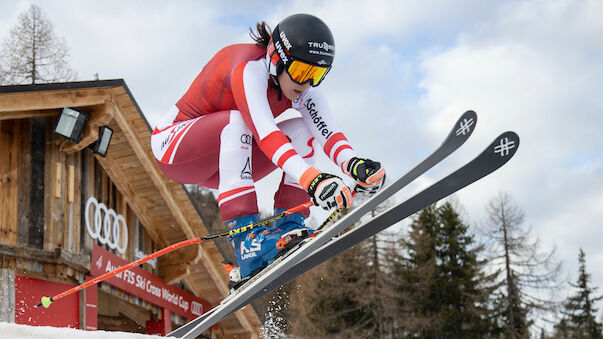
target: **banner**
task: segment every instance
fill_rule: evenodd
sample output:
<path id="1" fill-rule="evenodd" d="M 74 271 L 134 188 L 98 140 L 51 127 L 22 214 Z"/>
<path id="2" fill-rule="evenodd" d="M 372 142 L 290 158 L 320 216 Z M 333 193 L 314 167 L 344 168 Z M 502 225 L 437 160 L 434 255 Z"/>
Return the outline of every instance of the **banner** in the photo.
<path id="1" fill-rule="evenodd" d="M 150 273 L 138 267 L 136 267 L 105 280 L 105 282 L 153 304 L 169 310 L 174 313 L 178 314 L 189 319 L 193 319 L 211 309 L 209 302 L 174 286 L 168 286 L 164 281 Z M 92 252 L 91 271 L 92 276 L 97 277 L 114 270 L 129 263 L 125 260 L 117 256 L 97 245 L 95 245 Z"/>

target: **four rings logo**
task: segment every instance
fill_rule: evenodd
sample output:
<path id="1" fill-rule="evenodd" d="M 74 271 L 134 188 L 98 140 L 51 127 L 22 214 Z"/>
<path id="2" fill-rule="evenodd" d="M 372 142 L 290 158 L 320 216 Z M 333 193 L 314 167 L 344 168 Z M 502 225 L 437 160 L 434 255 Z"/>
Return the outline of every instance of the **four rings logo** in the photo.
<path id="1" fill-rule="evenodd" d="M 200 316 L 202 313 L 203 315 L 203 305 L 197 302 L 193 301 L 192 300 L 191 307 L 191 312 L 193 315 Z"/>
<path id="2" fill-rule="evenodd" d="M 107 244 L 112 249 L 116 249 L 119 253 L 123 254 L 126 249 L 128 241 L 128 233 L 125 219 L 122 215 L 118 215 L 113 209 L 108 209 L 105 204 L 98 202 L 94 197 L 90 197 L 87 202 L 85 208 L 85 222 L 88 233 L 92 239 L 96 239 L 102 244 Z M 93 216 L 94 227 L 92 227 L 90 220 L 91 213 Z M 120 241 L 122 237 L 122 228 L 123 230 L 123 240 L 120 247 Z"/>
<path id="3" fill-rule="evenodd" d="M 243 144 L 251 145 L 252 143 L 252 136 L 248 134 L 242 134 L 240 140 Z"/>

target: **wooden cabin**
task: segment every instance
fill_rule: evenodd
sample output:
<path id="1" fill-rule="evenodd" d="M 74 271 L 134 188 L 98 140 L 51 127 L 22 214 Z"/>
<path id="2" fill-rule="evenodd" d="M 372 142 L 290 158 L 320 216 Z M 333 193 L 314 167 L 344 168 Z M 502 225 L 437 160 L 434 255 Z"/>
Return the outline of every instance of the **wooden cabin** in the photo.
<path id="1" fill-rule="evenodd" d="M 150 146 L 151 129 L 124 81 L 114 80 L 12 86 L 0 86 L 0 321 L 35 325 L 66 326 L 87 330 L 96 329 L 165 334 L 218 304 L 228 293 L 228 277 L 221 265 L 225 250 L 212 242 L 182 248 L 104 282 L 54 302 L 49 308 L 32 308 L 44 296 L 53 296 L 114 268 L 175 243 L 211 233 L 201 213 L 194 205 L 185 187 L 167 178 L 157 167 Z M 207 338 L 257 338 L 260 321 L 253 307 L 247 307 L 224 320 L 203 335 Z M 81 140 L 76 144 L 54 133 L 58 118 L 65 107 L 86 113 L 89 117 Z M 90 148 L 98 139 L 100 126 L 108 126 L 113 132 L 106 157 L 95 154 Z"/>

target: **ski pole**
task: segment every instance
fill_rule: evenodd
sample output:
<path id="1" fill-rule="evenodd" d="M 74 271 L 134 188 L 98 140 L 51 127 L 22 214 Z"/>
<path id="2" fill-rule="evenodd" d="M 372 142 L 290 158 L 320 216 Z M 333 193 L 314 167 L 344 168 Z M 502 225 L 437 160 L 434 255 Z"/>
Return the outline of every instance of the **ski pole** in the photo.
<path id="1" fill-rule="evenodd" d="M 243 226 L 226 231 L 183 241 L 169 246 L 135 261 L 93 279 L 54 296 L 50 297 L 45 296 L 41 298 L 41 302 L 34 307 L 36 308 L 43 307 L 47 308 L 55 301 L 112 277 L 122 272 L 142 264 L 148 261 L 163 255 L 180 248 L 210 240 L 222 237 L 229 236 L 248 231 L 254 228 L 266 225 L 285 216 L 301 211 L 312 206 L 313 202 L 309 201 L 285 211 L 278 215 L 253 224 Z M 341 209 L 337 208 L 317 230 L 321 229 L 338 214 Z M 355 196 L 356 192 L 354 191 L 351 196 Z"/>
<path id="2" fill-rule="evenodd" d="M 201 237 L 183 241 L 169 246 L 140 259 L 118 268 L 110 272 L 108 272 L 98 277 L 63 292 L 52 297 L 45 296 L 41 298 L 41 302 L 34 307 L 36 308 L 43 306 L 47 309 L 52 302 L 74 293 L 112 277 L 122 272 L 137 266 L 148 261 L 172 251 L 176 249 L 215 238 L 216 237 Z"/>
<path id="3" fill-rule="evenodd" d="M 41 302 L 34 307 L 37 308 L 43 305 L 46 309 L 55 301 L 112 277 L 122 272 L 132 268 L 177 249 L 205 241 L 236 234 L 250 230 L 256 227 L 263 226 L 268 224 L 283 217 L 300 211 L 313 205 L 313 203 L 309 201 L 285 211 L 278 215 L 253 224 L 243 226 L 223 232 L 186 240 L 169 246 L 142 258 L 100 276 L 63 292 L 52 297 L 45 296 L 41 298 Z"/>

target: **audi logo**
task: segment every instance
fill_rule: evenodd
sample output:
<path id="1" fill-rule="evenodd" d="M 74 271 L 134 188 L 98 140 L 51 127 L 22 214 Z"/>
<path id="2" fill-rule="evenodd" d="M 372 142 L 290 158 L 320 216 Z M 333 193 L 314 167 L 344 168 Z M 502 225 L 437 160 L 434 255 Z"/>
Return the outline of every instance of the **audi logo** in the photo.
<path id="1" fill-rule="evenodd" d="M 87 201 L 85 208 L 85 222 L 88 233 L 91 238 L 98 240 L 101 244 L 105 244 L 112 249 L 116 249 L 119 253 L 123 254 L 126 249 L 128 241 L 128 232 L 125 219 L 122 215 L 118 215 L 113 209 L 108 209 L 105 204 L 98 202 L 95 197 L 90 197 Z M 123 246 L 120 246 L 119 242 L 122 234 L 122 228 L 123 230 Z M 94 227 L 92 227 L 90 220 L 91 213 L 93 217 Z"/>
<path id="2" fill-rule="evenodd" d="M 192 301 L 191 306 L 191 312 L 193 315 L 200 316 L 203 312 L 203 305 L 195 301 Z"/>
<path id="3" fill-rule="evenodd" d="M 246 144 L 251 145 L 252 143 L 252 136 L 247 134 L 242 134 L 240 140 L 243 144 Z"/>

